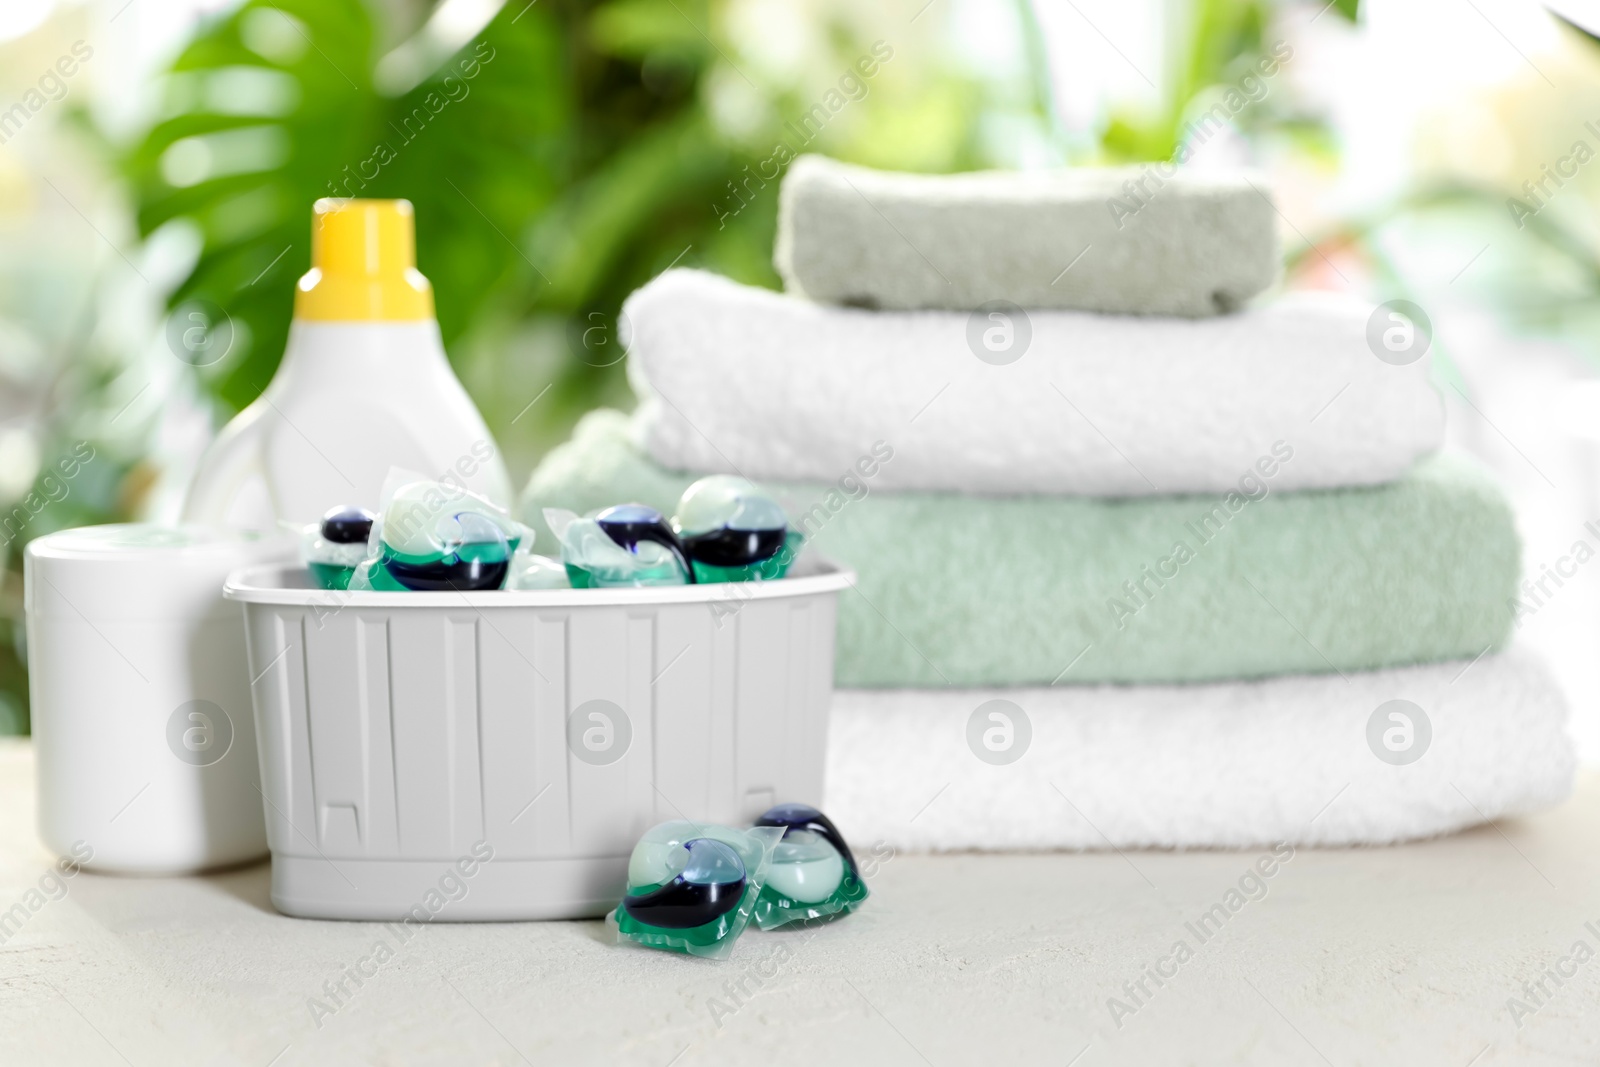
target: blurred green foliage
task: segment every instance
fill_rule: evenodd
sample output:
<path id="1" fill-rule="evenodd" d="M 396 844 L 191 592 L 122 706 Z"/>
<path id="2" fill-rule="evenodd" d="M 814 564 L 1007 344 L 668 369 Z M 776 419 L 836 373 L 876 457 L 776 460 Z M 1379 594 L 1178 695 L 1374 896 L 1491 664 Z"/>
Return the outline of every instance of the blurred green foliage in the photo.
<path id="1" fill-rule="evenodd" d="M 1155 110 L 1115 111 L 1101 138 L 1101 153 L 1112 162 L 1161 161 L 1174 155 L 1194 114 L 1212 104 L 1211 94 L 1253 72 L 1257 63 L 1270 53 L 1275 43 L 1268 35 L 1280 5 L 1269 0 L 1197 0 L 1186 6 L 1186 21 L 1172 46 L 1161 102 Z M 1257 104 L 1235 117 L 1245 132 L 1269 131 L 1297 138 L 1303 146 L 1321 152 L 1328 149 L 1327 129 L 1317 116 L 1299 113 L 1280 93 L 1270 92 Z M 1359 0 L 1335 0 L 1312 17 L 1337 16 L 1353 23 L 1357 20 Z"/>

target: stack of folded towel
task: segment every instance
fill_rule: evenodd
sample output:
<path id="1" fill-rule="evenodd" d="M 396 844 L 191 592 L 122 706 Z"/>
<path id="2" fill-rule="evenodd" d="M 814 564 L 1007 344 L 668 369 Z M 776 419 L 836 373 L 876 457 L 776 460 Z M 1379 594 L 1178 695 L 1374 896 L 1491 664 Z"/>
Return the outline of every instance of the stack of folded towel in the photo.
<path id="1" fill-rule="evenodd" d="M 777 263 L 791 295 L 766 292 L 697 271 L 671 270 L 630 297 L 630 378 L 642 402 L 634 416 L 596 411 L 533 474 L 521 512 L 538 529 L 545 506 L 585 510 L 631 498 L 668 511 L 687 484 L 705 473 L 738 473 L 774 488 L 816 550 L 857 570 L 858 585 L 842 599 L 828 784 L 830 813 L 859 837 L 924 848 L 1167 846 L 1390 842 L 1549 806 L 1569 793 L 1573 763 L 1561 695 L 1539 662 L 1509 642 L 1520 555 L 1510 509 L 1493 483 L 1467 460 L 1437 454 L 1445 416 L 1423 361 L 1397 367 L 1367 346 L 1368 305 L 1299 293 L 1240 311 L 1276 274 L 1273 207 L 1250 177 L 1170 178 L 1120 212 L 1126 175 L 921 177 L 881 174 L 809 157 L 794 164 L 783 186 Z M 1406 764 L 1381 739 L 1396 727 L 1423 755 Z M 1391 699 L 1413 702 L 1404 721 L 1374 714 Z M 983 753 L 985 731 L 997 727 L 1007 748 Z"/>

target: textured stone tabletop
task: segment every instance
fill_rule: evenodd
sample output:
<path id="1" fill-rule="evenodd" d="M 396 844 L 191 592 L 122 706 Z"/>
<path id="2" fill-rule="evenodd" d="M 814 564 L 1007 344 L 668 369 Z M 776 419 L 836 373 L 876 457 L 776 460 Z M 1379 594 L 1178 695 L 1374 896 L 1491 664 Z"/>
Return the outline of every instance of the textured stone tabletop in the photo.
<path id="1" fill-rule="evenodd" d="M 856 917 L 814 930 L 746 935 L 725 964 L 612 946 L 600 922 L 425 926 L 405 942 L 383 925 L 285 919 L 271 908 L 266 864 L 199 878 L 115 878 L 82 873 L 57 884 L 33 829 L 33 757 L 27 742 L 0 745 L 0 1065 L 91 1065 L 502 1064 L 935 1064 L 1436 1064 L 1445 1066 L 1600 1063 L 1600 822 L 1600 775 L 1587 774 L 1566 806 L 1541 816 L 1406 847 L 1366 850 L 1000 855 L 884 856 L 870 877 L 874 896 Z"/>

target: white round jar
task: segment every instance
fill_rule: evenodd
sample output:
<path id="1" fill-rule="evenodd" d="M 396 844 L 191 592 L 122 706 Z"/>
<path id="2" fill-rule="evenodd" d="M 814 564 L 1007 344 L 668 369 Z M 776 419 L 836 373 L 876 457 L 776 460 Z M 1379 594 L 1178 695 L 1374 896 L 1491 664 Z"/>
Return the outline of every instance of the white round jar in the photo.
<path id="1" fill-rule="evenodd" d="M 39 833 L 48 848 L 100 871 L 155 874 L 185 873 L 249 861 L 268 853 L 241 608 L 221 597 L 230 570 L 284 558 L 293 548 L 282 539 L 207 528 L 122 524 L 64 530 L 31 541 L 24 556 L 24 584 L 32 727 L 36 755 Z"/>

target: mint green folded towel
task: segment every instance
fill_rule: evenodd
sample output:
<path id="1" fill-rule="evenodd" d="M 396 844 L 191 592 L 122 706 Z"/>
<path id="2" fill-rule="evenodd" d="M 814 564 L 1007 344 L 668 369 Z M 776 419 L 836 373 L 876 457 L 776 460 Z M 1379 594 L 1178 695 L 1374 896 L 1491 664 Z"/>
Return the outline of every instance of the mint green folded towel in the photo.
<path id="1" fill-rule="evenodd" d="M 1426 459 L 1398 482 L 1376 487 L 1277 493 L 1270 477 L 1244 471 L 1239 494 L 1112 499 L 872 492 L 872 474 L 894 458 L 886 444 L 830 486 L 771 486 L 820 552 L 857 570 L 859 586 L 840 600 L 836 678 L 841 687 L 1185 682 L 1306 672 L 1344 672 L 1475 656 L 1506 643 L 1513 625 L 1509 604 L 1519 576 L 1519 545 L 1509 507 L 1492 481 L 1468 461 L 1444 455 Z M 694 476 L 660 469 L 632 447 L 625 415 L 603 411 L 585 417 L 571 442 L 552 451 L 534 473 L 521 503 L 521 517 L 539 532 L 536 544 L 553 545 L 540 513 L 545 506 L 583 511 L 625 501 L 646 503 L 669 513 Z"/>

